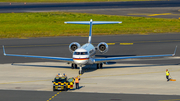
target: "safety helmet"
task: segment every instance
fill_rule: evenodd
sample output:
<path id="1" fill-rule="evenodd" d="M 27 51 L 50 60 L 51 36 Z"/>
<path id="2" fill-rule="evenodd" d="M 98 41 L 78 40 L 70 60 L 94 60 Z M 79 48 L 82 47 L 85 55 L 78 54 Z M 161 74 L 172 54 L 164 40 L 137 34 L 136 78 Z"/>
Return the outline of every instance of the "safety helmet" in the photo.
<path id="1" fill-rule="evenodd" d="M 66 73 L 62 74 L 65 75 L 65 74 Z"/>
<path id="2" fill-rule="evenodd" d="M 60 75 L 60 73 L 57 74 Z"/>
<path id="3" fill-rule="evenodd" d="M 168 69 L 165 70 L 168 71 Z"/>

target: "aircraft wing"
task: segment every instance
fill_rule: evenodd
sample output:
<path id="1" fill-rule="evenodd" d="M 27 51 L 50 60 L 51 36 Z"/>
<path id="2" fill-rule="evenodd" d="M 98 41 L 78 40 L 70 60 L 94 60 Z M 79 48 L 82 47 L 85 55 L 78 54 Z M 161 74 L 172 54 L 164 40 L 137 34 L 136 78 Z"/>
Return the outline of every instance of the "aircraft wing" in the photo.
<path id="1" fill-rule="evenodd" d="M 37 58 L 46 59 L 48 59 L 61 61 L 68 62 L 73 62 L 73 59 L 71 58 L 55 57 L 43 56 L 39 56 L 27 55 L 23 55 L 11 54 L 7 54 L 6 55 L 5 50 L 3 45 L 3 52 L 5 56 L 10 56 L 23 57 Z"/>
<path id="2" fill-rule="evenodd" d="M 146 58 L 159 57 L 163 57 L 174 56 L 176 52 L 177 47 L 177 45 L 173 54 L 169 54 L 159 55 L 153 55 L 139 56 L 132 56 L 122 57 L 118 57 L 104 58 L 97 58 L 93 59 L 95 60 L 95 63 L 99 63 L 112 61 L 116 60 L 127 59 L 142 58 Z"/>

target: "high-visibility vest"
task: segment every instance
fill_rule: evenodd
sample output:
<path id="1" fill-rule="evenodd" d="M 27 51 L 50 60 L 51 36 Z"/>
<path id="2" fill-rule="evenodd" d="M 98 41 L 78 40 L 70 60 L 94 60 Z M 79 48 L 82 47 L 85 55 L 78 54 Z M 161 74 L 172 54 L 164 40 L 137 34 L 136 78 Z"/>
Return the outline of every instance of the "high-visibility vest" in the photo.
<path id="1" fill-rule="evenodd" d="M 75 83 L 79 83 L 79 78 L 75 78 Z"/>
<path id="2" fill-rule="evenodd" d="M 169 71 L 166 71 L 166 76 L 169 76 Z"/>

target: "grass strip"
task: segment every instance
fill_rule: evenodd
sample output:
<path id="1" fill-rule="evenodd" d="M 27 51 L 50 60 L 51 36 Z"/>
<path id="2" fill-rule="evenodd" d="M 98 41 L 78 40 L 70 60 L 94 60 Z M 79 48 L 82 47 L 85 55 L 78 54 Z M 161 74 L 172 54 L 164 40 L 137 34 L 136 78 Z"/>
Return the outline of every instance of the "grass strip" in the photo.
<path id="1" fill-rule="evenodd" d="M 88 14 L 82 13 L 77 13 L 55 12 L 43 12 L 41 13 L 1 13 L 0 16 L 0 38 L 17 38 L 38 37 L 44 37 L 65 36 L 88 36 L 89 31 L 89 27 L 90 26 L 86 25 L 64 24 L 64 21 L 90 21 L 88 20 L 92 19 L 95 21 L 122 21 L 122 24 L 97 25 L 93 25 L 93 35 L 103 35 L 134 34 L 140 34 L 159 33 L 163 33 L 180 32 L 180 20 L 178 19 L 169 19 L 157 18 L 135 17 L 120 16 L 110 15 Z"/>
<path id="2" fill-rule="evenodd" d="M 115 2 L 128 1 L 156 1 L 154 0 L 0 0 L 0 2 L 57 2 L 61 3 L 74 2 Z"/>

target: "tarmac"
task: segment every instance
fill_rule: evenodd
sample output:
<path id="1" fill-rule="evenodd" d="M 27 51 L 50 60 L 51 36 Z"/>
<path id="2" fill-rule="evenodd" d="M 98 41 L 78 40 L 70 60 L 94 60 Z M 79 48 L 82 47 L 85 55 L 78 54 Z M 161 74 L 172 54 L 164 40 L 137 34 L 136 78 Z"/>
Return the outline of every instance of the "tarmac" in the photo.
<path id="1" fill-rule="evenodd" d="M 156 1 L 152 0 L 154 1 L 139 1 L 119 2 L 98 2 L 84 3 L 86 2 L 78 3 L 27 3 L 29 2 L 18 3 L 0 2 L 0 13 L 10 13 L 14 12 L 14 13 L 33 12 L 53 12 L 57 11 L 74 12 L 84 13 L 101 14 L 111 15 L 130 16 L 146 17 L 165 18 L 174 18 L 179 19 L 180 13 L 180 1 L 178 0 L 160 0 Z"/>
<path id="2" fill-rule="evenodd" d="M 66 91 L 69 92 L 78 92 L 101 93 L 110 93 L 123 94 L 121 93 L 128 94 L 146 94 L 169 95 L 180 95 L 180 90 L 179 86 L 180 82 L 179 78 L 180 76 L 180 65 L 165 65 L 155 64 L 157 65 L 151 64 L 123 64 L 117 63 L 119 64 L 105 65 L 103 69 L 98 69 L 93 65 L 83 67 L 83 72 L 85 73 L 81 76 L 80 85 L 80 89 L 74 89 Z M 78 75 L 79 69 L 71 69 L 70 65 L 62 62 L 38 62 L 34 63 L 27 63 L 1 64 L 0 69 L 0 90 L 22 90 L 27 91 L 25 90 L 32 91 L 52 91 L 52 82 L 57 73 L 65 73 L 69 77 L 73 77 Z M 171 75 L 177 81 L 171 81 L 167 82 L 165 75 L 165 70 L 168 69 Z"/>

